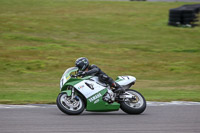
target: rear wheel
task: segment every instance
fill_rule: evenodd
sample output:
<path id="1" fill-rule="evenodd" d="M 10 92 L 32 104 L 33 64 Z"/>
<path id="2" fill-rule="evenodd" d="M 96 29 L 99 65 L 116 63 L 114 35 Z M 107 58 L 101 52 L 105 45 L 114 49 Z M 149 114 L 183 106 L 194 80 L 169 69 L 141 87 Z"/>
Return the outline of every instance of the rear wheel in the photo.
<path id="1" fill-rule="evenodd" d="M 130 94 L 131 94 L 133 98 L 125 98 L 123 102 L 120 103 L 121 106 L 120 107 L 123 111 L 129 114 L 141 114 L 146 108 L 146 101 L 144 97 L 138 92 L 134 90 L 129 89 L 125 91 Z"/>
<path id="2" fill-rule="evenodd" d="M 76 115 L 80 114 L 84 111 L 85 107 L 85 105 L 82 99 L 78 96 L 75 96 L 72 100 L 71 96 L 68 96 L 67 93 L 60 93 L 57 98 L 57 102 L 56 100 L 58 108 L 63 112 L 69 115 Z"/>

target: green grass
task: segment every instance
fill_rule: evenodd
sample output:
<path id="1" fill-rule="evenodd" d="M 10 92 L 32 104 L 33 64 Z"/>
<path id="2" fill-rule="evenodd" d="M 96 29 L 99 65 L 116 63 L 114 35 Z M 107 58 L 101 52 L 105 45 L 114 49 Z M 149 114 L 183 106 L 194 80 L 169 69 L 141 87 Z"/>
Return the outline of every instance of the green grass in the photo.
<path id="1" fill-rule="evenodd" d="M 91 64 L 96 64 L 109 75 L 114 78 L 119 75 L 134 75 L 137 79 L 136 85 L 133 88 L 144 94 L 147 100 L 166 101 L 177 100 L 200 101 L 200 27 L 190 28 L 184 28 L 168 26 L 168 12 L 170 8 L 174 8 L 188 3 L 176 2 L 172 3 L 168 2 L 118 2 L 59 0 L 1 0 L 0 3 L 0 97 L 0 103 L 20 104 L 29 103 L 54 103 L 59 91 L 59 80 L 64 71 L 69 67 L 74 66 L 74 61 L 79 57 L 85 56 L 90 60 Z"/>

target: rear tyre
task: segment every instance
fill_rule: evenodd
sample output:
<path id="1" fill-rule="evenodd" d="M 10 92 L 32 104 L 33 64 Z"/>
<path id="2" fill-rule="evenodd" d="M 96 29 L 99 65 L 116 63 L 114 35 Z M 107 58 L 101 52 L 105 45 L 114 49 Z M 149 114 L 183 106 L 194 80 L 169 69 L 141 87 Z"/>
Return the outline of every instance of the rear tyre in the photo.
<path id="1" fill-rule="evenodd" d="M 57 98 L 56 103 L 57 103 L 57 107 L 64 113 L 70 115 L 77 115 L 81 114 L 84 110 L 85 108 L 85 104 L 81 98 L 77 96 L 73 99 L 71 99 L 71 96 L 68 96 L 67 93 L 60 93 Z"/>
<path id="2" fill-rule="evenodd" d="M 121 106 L 120 107 L 123 111 L 129 114 L 141 114 L 146 108 L 146 101 L 144 97 L 138 92 L 134 90 L 129 89 L 125 91 L 129 93 L 135 98 L 131 99 L 130 98 L 124 99 L 124 101 L 120 103 Z"/>

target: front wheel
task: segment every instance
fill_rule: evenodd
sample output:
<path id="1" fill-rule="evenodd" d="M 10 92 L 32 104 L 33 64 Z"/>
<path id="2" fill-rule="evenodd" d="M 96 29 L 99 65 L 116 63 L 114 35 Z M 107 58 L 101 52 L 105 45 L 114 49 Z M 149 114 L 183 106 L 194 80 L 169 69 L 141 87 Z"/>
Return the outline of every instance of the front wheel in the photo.
<path id="1" fill-rule="evenodd" d="M 58 108 L 63 112 L 69 115 L 76 115 L 80 114 L 84 111 L 85 107 L 85 105 L 83 101 L 80 97 L 76 96 L 76 97 L 72 99 L 71 96 L 68 96 L 67 93 L 60 93 L 57 98 L 57 102 L 56 100 Z"/>
<path id="2" fill-rule="evenodd" d="M 130 96 L 131 94 L 133 98 L 124 98 L 122 102 L 120 104 L 120 108 L 125 112 L 129 114 L 141 114 L 146 108 L 146 101 L 144 97 L 138 92 L 134 90 L 128 89 L 127 91 L 126 89 L 126 94 L 127 92 Z"/>

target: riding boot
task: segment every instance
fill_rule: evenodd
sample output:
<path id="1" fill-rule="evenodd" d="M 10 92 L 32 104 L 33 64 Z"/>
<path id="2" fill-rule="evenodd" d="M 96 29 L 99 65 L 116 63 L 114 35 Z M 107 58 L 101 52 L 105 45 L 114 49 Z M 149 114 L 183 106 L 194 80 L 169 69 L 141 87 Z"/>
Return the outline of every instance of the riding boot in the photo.
<path id="1" fill-rule="evenodd" d="M 115 93 L 125 93 L 125 91 L 118 83 L 114 82 L 112 85 L 115 89 L 112 91 Z"/>

